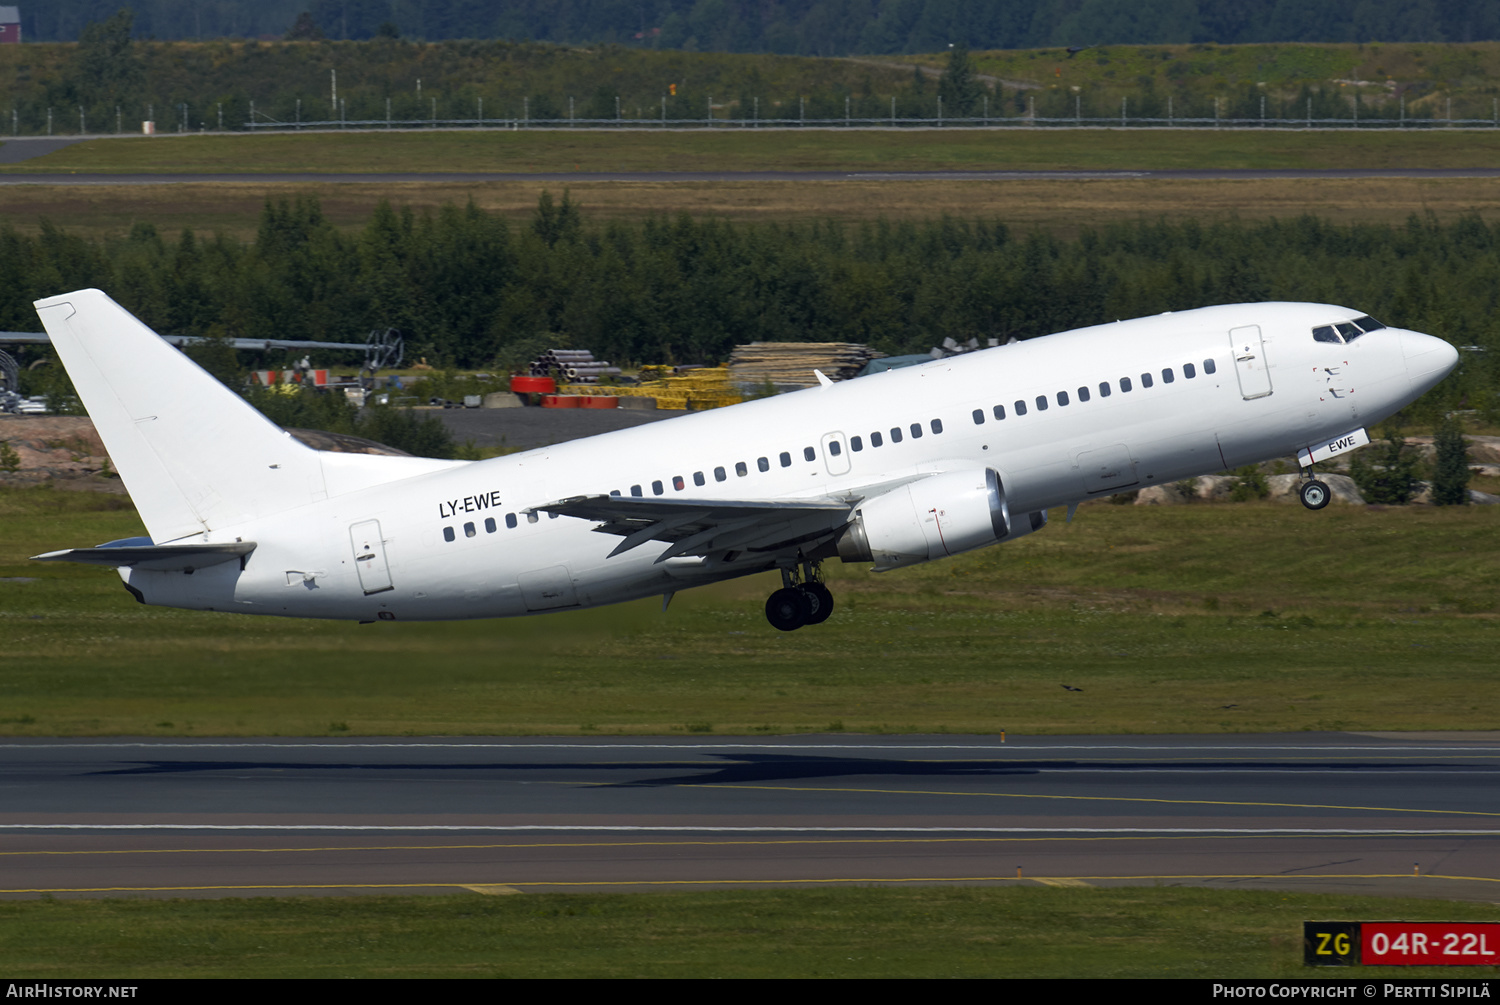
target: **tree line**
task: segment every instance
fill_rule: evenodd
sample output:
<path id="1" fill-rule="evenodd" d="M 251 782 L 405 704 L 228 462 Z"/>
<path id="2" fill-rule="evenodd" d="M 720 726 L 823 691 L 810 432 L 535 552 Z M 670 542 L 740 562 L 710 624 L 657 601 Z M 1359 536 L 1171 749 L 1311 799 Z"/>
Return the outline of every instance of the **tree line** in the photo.
<path id="1" fill-rule="evenodd" d="M 174 0 L 133 0 L 142 34 L 164 39 L 283 36 L 302 23 L 304 36 L 350 39 L 396 36 L 426 39 L 500 38 L 573 44 L 608 43 L 649 48 L 818 55 L 935 52 L 956 44 L 987 48 L 1217 41 L 1222 44 L 1257 42 L 1473 41 L 1500 38 L 1500 12 L 1495 5 L 1464 0 L 1332 0 L 1311 4 L 1296 0 L 1188 0 L 1152 5 L 1129 0 L 1040 0 L 1031 4 L 985 0 L 707 0 L 514 0 L 500 5 L 461 0 L 211 0 L 190 4 Z M 70 42 L 117 5 L 99 0 L 55 0 L 21 5 L 24 38 Z"/>
<path id="2" fill-rule="evenodd" d="M 1450 222 L 1413 218 L 1405 226 L 1338 225 L 1313 217 L 1257 223 L 1133 222 L 1090 228 L 1069 240 L 1041 231 L 1019 233 L 994 220 L 742 223 L 681 215 L 634 222 L 594 222 L 569 196 L 547 193 L 528 222 L 516 226 L 471 204 L 421 214 L 383 202 L 358 230 L 336 229 L 312 198 L 267 201 L 253 241 L 185 232 L 168 238 L 145 222 L 115 239 L 85 238 L 44 222 L 35 236 L 0 226 L 0 330 L 37 330 L 32 300 L 91 285 L 103 289 L 160 333 L 357 342 L 371 329 L 393 327 L 406 331 L 410 350 L 440 366 L 508 370 L 550 345 L 592 349 L 601 358 L 634 363 L 713 363 L 725 360 L 734 345 L 754 341 L 850 341 L 895 354 L 924 351 L 944 340 L 1030 338 L 1070 328 L 1218 303 L 1289 300 L 1343 304 L 1384 320 L 1490 351 L 1467 354 L 1460 372 L 1433 392 L 1428 407 L 1498 409 L 1494 361 L 1500 349 L 1500 229 L 1473 215 Z"/>

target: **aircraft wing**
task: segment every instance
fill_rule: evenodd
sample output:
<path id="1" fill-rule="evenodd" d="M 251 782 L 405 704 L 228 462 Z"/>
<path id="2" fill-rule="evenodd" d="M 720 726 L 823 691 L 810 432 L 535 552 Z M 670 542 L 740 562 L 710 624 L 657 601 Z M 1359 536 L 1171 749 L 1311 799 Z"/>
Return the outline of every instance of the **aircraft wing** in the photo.
<path id="1" fill-rule="evenodd" d="M 574 497 L 537 507 L 540 511 L 598 522 L 594 530 L 624 538 L 610 554 L 610 558 L 655 540 L 670 544 L 655 561 L 659 562 L 681 555 L 710 555 L 733 551 L 772 552 L 824 539 L 849 522 L 855 503 L 832 499 L 765 501 L 658 499 L 599 495 Z"/>

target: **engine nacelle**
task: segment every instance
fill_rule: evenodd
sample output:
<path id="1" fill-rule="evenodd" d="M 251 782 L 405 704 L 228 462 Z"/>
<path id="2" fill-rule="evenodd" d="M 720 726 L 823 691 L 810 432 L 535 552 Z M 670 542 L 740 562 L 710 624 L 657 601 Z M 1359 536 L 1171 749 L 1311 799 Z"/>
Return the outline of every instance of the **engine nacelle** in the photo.
<path id="1" fill-rule="evenodd" d="M 1045 510 L 1014 516 L 1009 512 L 1004 487 L 998 472 L 988 468 L 977 468 L 932 475 L 863 502 L 838 542 L 839 557 L 845 562 L 873 562 L 879 572 L 940 558 L 1029 534 L 1047 524 Z"/>

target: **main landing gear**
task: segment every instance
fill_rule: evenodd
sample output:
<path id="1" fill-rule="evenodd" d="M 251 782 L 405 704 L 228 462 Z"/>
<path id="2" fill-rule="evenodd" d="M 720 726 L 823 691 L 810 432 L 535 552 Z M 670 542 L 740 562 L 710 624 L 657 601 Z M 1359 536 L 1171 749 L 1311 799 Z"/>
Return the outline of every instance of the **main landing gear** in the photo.
<path id="1" fill-rule="evenodd" d="M 766 616 L 771 625 L 780 631 L 792 631 L 806 625 L 823 623 L 831 615 L 834 604 L 833 596 L 826 586 L 817 578 L 817 564 L 804 562 L 800 571 L 796 568 L 782 569 L 783 588 L 773 593 L 766 603 Z"/>

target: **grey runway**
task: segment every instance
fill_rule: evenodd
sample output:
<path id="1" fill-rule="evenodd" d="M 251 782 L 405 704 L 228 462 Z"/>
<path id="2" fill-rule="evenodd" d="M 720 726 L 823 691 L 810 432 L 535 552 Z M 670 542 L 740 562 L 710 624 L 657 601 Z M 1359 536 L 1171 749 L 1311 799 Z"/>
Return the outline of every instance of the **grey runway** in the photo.
<path id="1" fill-rule="evenodd" d="M 300 173 L 0 173 L 0 185 L 95 186 L 108 185 L 237 184 L 296 185 L 327 184 L 452 184 L 527 183 L 576 184 L 608 182 L 623 183 L 687 183 L 802 182 L 1033 181 L 1306 180 L 1407 178 L 1412 179 L 1500 179 L 1500 168 L 1392 169 L 1224 169 L 1096 170 L 832 171 L 606 172 L 511 173 L 507 172 Z"/>
<path id="2" fill-rule="evenodd" d="M 879 883 L 1204 884 L 1494 899 L 1500 891 L 1500 744 L 1493 737 L 1404 739 L 1324 734 L 1290 736 L 1073 738 L 841 737 L 707 740 L 685 738 L 183 741 L 10 741 L 0 744 L 0 896 L 192 896 L 666 889 L 707 886 Z"/>

